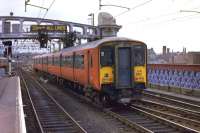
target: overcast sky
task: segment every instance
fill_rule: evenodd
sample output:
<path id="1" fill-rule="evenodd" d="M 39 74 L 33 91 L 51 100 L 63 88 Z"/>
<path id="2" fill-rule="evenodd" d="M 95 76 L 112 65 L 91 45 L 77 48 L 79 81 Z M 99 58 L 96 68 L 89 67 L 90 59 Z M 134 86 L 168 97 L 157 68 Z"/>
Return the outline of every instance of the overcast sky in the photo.
<path id="1" fill-rule="evenodd" d="M 153 47 L 157 52 L 161 52 L 163 44 L 169 47 L 175 51 L 182 51 L 183 47 L 186 47 L 188 51 L 200 51 L 200 13 L 186 12 L 180 12 L 180 10 L 187 10 L 200 11 L 200 0 L 138 0 L 102 0 L 102 4 L 110 4 L 119 5 L 127 7 L 132 8 L 145 2 L 150 1 L 150 2 L 144 5 L 131 10 L 121 15 L 120 14 L 128 10 L 114 7 L 102 7 L 101 11 L 105 11 L 110 13 L 117 19 L 117 24 L 122 25 L 122 28 L 119 33 L 119 36 L 128 37 L 134 39 L 143 41 L 147 44 L 149 48 Z M 55 1 L 45 18 L 52 19 L 56 19 L 88 24 L 90 22 L 88 19 L 88 14 L 95 13 L 96 20 L 99 11 L 98 8 L 99 0 L 55 0 Z M 24 4 L 25 0 L 0 0 L 0 16 L 4 16 L 9 15 L 9 11 L 13 11 L 15 16 L 39 17 L 43 17 L 45 11 L 37 8 L 28 6 L 27 8 L 27 12 L 24 12 Z M 35 4 L 40 6 L 49 7 L 49 6 L 53 0 L 30 0 L 30 4 Z M 97 24 L 97 21 L 94 22 Z"/>

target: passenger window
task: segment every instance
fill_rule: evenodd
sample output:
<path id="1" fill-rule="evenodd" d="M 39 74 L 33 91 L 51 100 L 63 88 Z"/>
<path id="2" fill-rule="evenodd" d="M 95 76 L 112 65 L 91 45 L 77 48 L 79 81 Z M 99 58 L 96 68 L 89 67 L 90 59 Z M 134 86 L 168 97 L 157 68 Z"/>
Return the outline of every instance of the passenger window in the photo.
<path id="1" fill-rule="evenodd" d="M 73 67 L 73 56 L 70 56 L 68 57 L 69 67 Z"/>
<path id="2" fill-rule="evenodd" d="M 76 55 L 75 58 L 75 68 L 84 68 L 84 55 Z"/>

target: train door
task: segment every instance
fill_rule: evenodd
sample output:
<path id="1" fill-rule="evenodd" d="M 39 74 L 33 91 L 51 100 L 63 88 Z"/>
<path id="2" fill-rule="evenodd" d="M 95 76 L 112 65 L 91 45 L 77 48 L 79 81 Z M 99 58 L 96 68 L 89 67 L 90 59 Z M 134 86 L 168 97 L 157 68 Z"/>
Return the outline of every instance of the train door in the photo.
<path id="1" fill-rule="evenodd" d="M 117 51 L 116 57 L 117 57 L 116 61 L 117 65 L 116 64 L 117 69 L 116 67 L 117 73 L 117 80 L 116 84 L 117 82 L 117 87 L 120 88 L 130 88 L 131 86 L 131 74 L 132 76 L 131 69 L 131 48 L 129 47 L 118 47 L 116 53 Z"/>
<path id="2" fill-rule="evenodd" d="M 75 63 L 75 58 L 76 54 L 77 53 L 73 52 L 73 56 L 72 61 L 73 67 L 72 65 L 73 69 L 73 76 L 75 83 L 77 80 L 76 76 L 76 72 L 75 68 L 76 70 Z"/>
<path id="3" fill-rule="evenodd" d="M 60 71 L 60 75 L 62 78 L 62 69 L 61 69 L 63 64 L 61 63 L 63 63 L 62 59 L 62 55 L 61 53 L 59 58 L 60 62 L 59 67 Z"/>
<path id="4" fill-rule="evenodd" d="M 89 86 L 90 82 L 89 78 L 90 74 L 90 51 L 88 49 L 87 54 L 87 76 L 88 74 L 87 79 L 87 83 Z"/>
<path id="5" fill-rule="evenodd" d="M 43 63 L 43 57 L 41 57 L 41 70 L 43 71 L 44 70 L 43 67 L 44 66 Z"/>
<path id="6" fill-rule="evenodd" d="M 88 51 L 88 84 L 91 84 L 92 82 L 92 72 L 93 62 L 92 55 L 91 51 Z"/>
<path id="7" fill-rule="evenodd" d="M 48 72 L 48 55 L 46 58 L 46 72 Z"/>

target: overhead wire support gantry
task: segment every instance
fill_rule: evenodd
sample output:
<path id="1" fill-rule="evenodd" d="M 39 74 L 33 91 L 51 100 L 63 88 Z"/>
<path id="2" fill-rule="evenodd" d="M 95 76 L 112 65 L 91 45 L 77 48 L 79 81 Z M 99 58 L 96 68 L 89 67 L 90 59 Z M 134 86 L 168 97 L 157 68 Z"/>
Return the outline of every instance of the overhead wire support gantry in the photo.
<path id="1" fill-rule="evenodd" d="M 101 4 L 101 1 L 103 0 L 99 0 L 99 10 L 101 10 L 101 7 L 105 6 L 109 6 L 123 8 L 129 10 L 130 10 L 130 8 L 123 6 L 119 5 L 107 4 Z"/>
<path id="2" fill-rule="evenodd" d="M 48 8 L 47 8 L 40 6 L 32 4 L 30 4 L 30 0 L 25 0 L 25 13 L 27 10 L 27 5 L 39 8 L 44 9 L 47 11 L 48 11 Z"/>
<path id="3" fill-rule="evenodd" d="M 121 13 L 114 17 L 118 17 L 132 10 L 145 5 L 153 1 L 154 0 L 148 0 L 135 6 L 131 8 L 119 5 L 107 4 L 101 4 L 102 0 L 99 0 L 99 10 L 101 10 L 101 7 L 105 6 L 109 6 L 121 8 L 127 9 L 127 10 Z"/>
<path id="4" fill-rule="evenodd" d="M 180 12 L 189 12 L 196 13 L 200 13 L 200 11 L 188 10 L 180 10 Z"/>

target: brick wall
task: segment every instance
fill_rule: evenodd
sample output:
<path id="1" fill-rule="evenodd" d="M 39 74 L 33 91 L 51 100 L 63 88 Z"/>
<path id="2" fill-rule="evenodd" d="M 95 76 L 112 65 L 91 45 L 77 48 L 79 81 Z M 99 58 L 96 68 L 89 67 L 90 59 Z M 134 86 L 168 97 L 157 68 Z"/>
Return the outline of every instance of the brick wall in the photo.
<path id="1" fill-rule="evenodd" d="M 161 64 L 149 64 L 148 67 L 148 80 L 149 84 L 154 85 L 166 86 L 179 88 L 192 89 L 199 89 L 200 91 L 200 65 L 179 65 Z"/>

